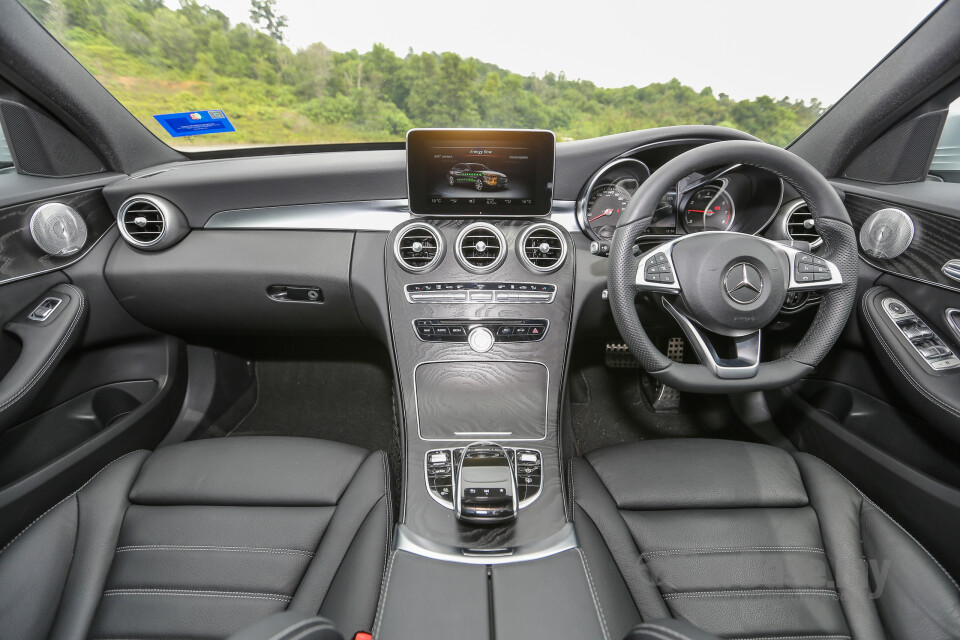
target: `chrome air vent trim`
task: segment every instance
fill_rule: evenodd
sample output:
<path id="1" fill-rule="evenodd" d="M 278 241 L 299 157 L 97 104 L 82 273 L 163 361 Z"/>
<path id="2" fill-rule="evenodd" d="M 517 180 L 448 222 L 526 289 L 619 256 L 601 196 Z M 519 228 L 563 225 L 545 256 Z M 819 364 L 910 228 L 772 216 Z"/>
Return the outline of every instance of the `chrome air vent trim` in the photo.
<path id="1" fill-rule="evenodd" d="M 562 233 L 549 224 L 533 224 L 521 234 L 518 249 L 521 259 L 525 266 L 536 273 L 550 273 L 560 268 L 565 261 L 568 249 L 566 240 Z"/>
<path id="2" fill-rule="evenodd" d="M 485 274 L 494 271 L 501 266 L 506 257 L 506 240 L 500 230 L 490 224 L 483 222 L 476 222 L 466 226 L 457 237 L 455 251 L 457 259 L 463 268 L 475 274 Z"/>
<path id="3" fill-rule="evenodd" d="M 404 227 L 398 234 L 394 243 L 394 254 L 400 266 L 409 272 L 420 273 L 427 271 L 437 265 L 442 258 L 444 249 L 443 235 L 436 228 L 429 224 L 417 222 Z"/>
<path id="4" fill-rule="evenodd" d="M 822 245 L 822 239 L 815 229 L 815 222 L 806 202 L 802 198 L 786 204 L 786 212 L 783 218 L 783 230 L 784 236 L 795 241 L 809 242 L 811 249 Z"/>
<path id="5" fill-rule="evenodd" d="M 166 233 L 171 213 L 166 202 L 159 198 L 148 195 L 138 195 L 127 199 L 121 205 L 117 215 L 118 227 L 122 235 L 127 242 L 136 247 L 143 248 L 153 246 L 162 240 Z"/>

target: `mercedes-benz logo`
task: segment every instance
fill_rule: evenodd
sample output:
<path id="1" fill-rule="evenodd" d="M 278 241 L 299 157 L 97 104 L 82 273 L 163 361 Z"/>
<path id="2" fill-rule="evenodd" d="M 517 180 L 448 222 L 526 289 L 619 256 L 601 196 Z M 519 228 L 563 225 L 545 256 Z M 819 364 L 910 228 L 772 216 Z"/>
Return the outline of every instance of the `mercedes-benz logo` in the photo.
<path id="1" fill-rule="evenodd" d="M 741 262 L 730 268 L 724 276 L 724 287 L 728 296 L 738 304 L 750 304 L 759 298 L 763 289 L 763 276 L 755 266 L 745 262 Z"/>

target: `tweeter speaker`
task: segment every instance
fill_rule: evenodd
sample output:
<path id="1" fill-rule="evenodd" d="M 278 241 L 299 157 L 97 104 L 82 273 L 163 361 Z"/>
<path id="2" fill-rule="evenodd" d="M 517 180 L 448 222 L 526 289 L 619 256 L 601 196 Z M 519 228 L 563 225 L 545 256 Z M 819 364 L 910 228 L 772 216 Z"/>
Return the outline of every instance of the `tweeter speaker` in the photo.
<path id="1" fill-rule="evenodd" d="M 34 241 L 43 252 L 52 256 L 68 256 L 76 254 L 83 248 L 87 240 L 88 232 L 86 223 L 76 210 L 65 204 L 55 202 L 42 205 L 32 214 L 29 225 L 30 233 Z"/>
<path id="2" fill-rule="evenodd" d="M 915 226 L 910 216 L 900 209 L 892 208 L 884 208 L 873 213 L 865 222 L 859 231 L 859 238 L 862 249 L 871 257 L 885 259 L 892 259 L 902 254 L 910 246 L 915 234 Z"/>

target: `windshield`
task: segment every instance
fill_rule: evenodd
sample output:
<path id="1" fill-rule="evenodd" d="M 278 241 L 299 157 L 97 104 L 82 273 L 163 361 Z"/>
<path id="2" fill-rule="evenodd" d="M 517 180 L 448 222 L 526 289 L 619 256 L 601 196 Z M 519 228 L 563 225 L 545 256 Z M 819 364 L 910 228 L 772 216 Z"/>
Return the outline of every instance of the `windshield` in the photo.
<path id="1" fill-rule="evenodd" d="M 238 146 L 349 143 L 401 141 L 411 127 L 487 127 L 551 129 L 563 141 L 668 125 L 711 124 L 741 129 L 776 145 L 787 145 L 854 84 L 938 4 L 932 0 L 875 0 L 866 12 L 860 0 L 813 0 L 802 4 L 749 0 L 721 5 L 708 1 L 632 2 L 597 0 L 582 2 L 451 3 L 430 1 L 329 3 L 312 0 L 128 0 L 23 0 L 24 4 L 127 109 L 162 140 L 179 149 L 217 149 Z"/>

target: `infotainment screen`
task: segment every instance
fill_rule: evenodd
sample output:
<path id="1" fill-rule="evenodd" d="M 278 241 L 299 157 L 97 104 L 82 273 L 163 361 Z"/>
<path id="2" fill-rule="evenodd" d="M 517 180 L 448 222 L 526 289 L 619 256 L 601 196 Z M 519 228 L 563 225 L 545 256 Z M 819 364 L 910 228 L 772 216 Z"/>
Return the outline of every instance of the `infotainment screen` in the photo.
<path id="1" fill-rule="evenodd" d="M 406 137 L 409 205 L 412 213 L 422 215 L 538 216 L 548 214 L 551 210 L 555 161 L 555 136 L 551 131 L 535 130 L 456 129 L 412 129 Z"/>

